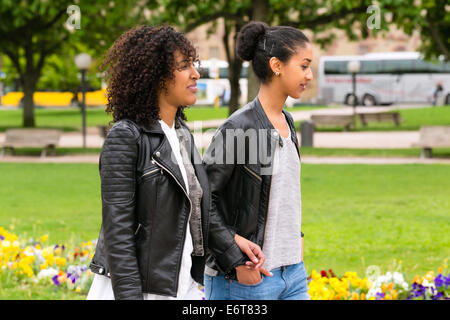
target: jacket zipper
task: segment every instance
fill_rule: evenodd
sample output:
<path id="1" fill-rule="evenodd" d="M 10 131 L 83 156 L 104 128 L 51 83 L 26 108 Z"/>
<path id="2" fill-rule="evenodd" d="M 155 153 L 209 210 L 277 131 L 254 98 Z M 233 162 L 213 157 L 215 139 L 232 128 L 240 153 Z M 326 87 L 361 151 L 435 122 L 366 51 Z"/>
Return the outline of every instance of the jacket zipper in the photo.
<path id="1" fill-rule="evenodd" d="M 262 182 L 262 178 L 255 173 L 245 165 L 242 166 L 251 174 L 261 182 Z"/>
<path id="2" fill-rule="evenodd" d="M 134 234 L 135 235 L 137 235 L 138 232 L 142 225 L 143 224 L 139 223 L 137 228 Z"/>
<path id="3" fill-rule="evenodd" d="M 187 193 L 175 176 L 166 168 L 152 157 L 152 160 L 162 169 L 171 175 L 177 183 L 181 188 L 188 199 L 190 204 L 190 208 L 188 218 L 185 223 L 184 225 L 183 242 L 183 246 L 181 250 L 181 254 L 179 258 L 178 265 L 178 272 L 176 276 L 176 288 L 178 288 L 179 276 L 179 272 L 181 268 L 181 264 L 184 248 L 184 244 L 186 237 L 186 229 L 188 221 L 189 221 L 192 209 L 192 203 Z"/>
<path id="4" fill-rule="evenodd" d="M 152 170 L 148 172 L 147 172 L 140 177 L 142 178 L 146 176 L 151 174 L 160 170 L 159 168 Z"/>
<path id="5" fill-rule="evenodd" d="M 270 189 L 269 187 L 268 198 L 266 211 L 265 218 L 265 224 L 263 236 L 261 244 L 261 249 L 262 251 L 263 247 L 265 240 L 265 236 L 267 228 L 268 211 L 269 207 L 270 195 Z"/>

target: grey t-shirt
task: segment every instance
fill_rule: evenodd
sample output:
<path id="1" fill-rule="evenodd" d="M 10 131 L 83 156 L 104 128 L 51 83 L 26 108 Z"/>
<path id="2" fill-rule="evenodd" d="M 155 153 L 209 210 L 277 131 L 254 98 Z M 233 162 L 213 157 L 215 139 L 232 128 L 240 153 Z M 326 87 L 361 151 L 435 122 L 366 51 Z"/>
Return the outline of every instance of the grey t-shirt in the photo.
<path id="1" fill-rule="evenodd" d="M 291 134 L 289 129 L 289 136 L 285 138 L 281 136 L 283 143 L 283 147 L 277 144 L 274 156 L 272 180 L 269 198 L 269 205 L 263 249 L 266 260 L 263 267 L 270 270 L 283 266 L 299 263 L 301 262 L 301 198 L 300 175 L 301 166 L 299 157 L 294 143 L 291 139 Z"/>

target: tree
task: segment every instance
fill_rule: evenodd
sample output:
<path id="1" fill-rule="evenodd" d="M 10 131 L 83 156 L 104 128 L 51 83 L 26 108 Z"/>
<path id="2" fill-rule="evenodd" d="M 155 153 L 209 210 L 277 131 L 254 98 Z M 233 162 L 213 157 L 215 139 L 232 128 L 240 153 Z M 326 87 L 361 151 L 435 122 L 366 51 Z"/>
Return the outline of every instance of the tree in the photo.
<path id="1" fill-rule="evenodd" d="M 194 3 L 178 0 L 160 0 L 156 6 L 165 10 L 158 10 L 148 19 L 153 23 L 162 23 L 166 22 L 178 25 L 183 31 L 188 32 L 201 25 L 213 22 L 212 28 L 215 28 L 218 19 L 224 18 L 225 27 L 224 46 L 226 50 L 230 69 L 229 76 L 231 89 L 230 114 L 238 108 L 239 73 L 235 72 L 241 69 L 237 64 L 242 65 L 242 61 L 235 56 L 236 48 L 236 35 L 244 24 L 252 20 L 267 22 L 270 25 L 276 24 L 291 25 L 297 27 L 313 29 L 315 31 L 325 31 L 334 26 L 351 31 L 348 24 L 341 20 L 350 17 L 352 21 L 361 20 L 366 13 L 367 7 L 371 4 L 371 0 L 348 0 L 344 2 L 339 0 L 326 0 L 322 1 L 300 0 L 296 1 L 284 0 L 267 0 L 223 1 L 202 0 Z M 248 74 L 248 100 L 254 99 L 258 91 L 259 83 L 250 66 Z M 318 39 L 318 43 L 324 46 L 333 39 L 333 33 Z M 232 32 L 235 36 L 230 39 Z M 324 9 L 325 13 L 319 13 Z"/>
<path id="2" fill-rule="evenodd" d="M 81 1 L 67 0 L 53 1 L 31 0 L 0 0 L 0 53 L 4 53 L 10 60 L 17 72 L 24 95 L 23 126 L 32 128 L 35 124 L 33 96 L 47 58 L 52 55 L 61 54 L 66 46 L 76 46 L 80 42 L 86 44 L 97 55 L 103 52 L 120 33 L 141 20 L 142 12 L 140 5 L 141 1 L 84 0 L 80 6 L 71 6 Z"/>
<path id="3" fill-rule="evenodd" d="M 417 0 L 411 5 L 412 0 L 380 0 L 376 1 L 368 0 L 295 0 L 246 0 L 242 1 L 224 0 L 200 0 L 193 3 L 179 0 L 158 0 L 152 8 L 162 8 L 149 20 L 155 23 L 169 22 L 178 26 L 184 31 L 188 32 L 201 25 L 213 22 L 212 27 L 214 29 L 219 18 L 225 20 L 225 35 L 223 40 L 230 68 L 229 77 L 231 88 L 230 114 L 237 109 L 237 105 L 239 73 L 235 73 L 242 62 L 235 57 L 236 37 L 231 35 L 238 32 L 242 26 L 250 20 L 263 21 L 271 25 L 287 25 L 302 29 L 308 29 L 314 31 L 314 42 L 324 47 L 336 40 L 336 35 L 329 31 L 334 28 L 344 30 L 348 38 L 353 41 L 383 32 L 388 31 L 390 26 L 395 25 L 403 29 L 407 34 L 411 34 L 414 30 L 419 30 L 424 44 L 420 49 L 429 58 L 443 55 L 449 60 L 449 27 L 450 17 L 446 6 L 447 0 Z M 249 67 L 248 80 L 248 100 L 253 99 L 256 95 L 260 84 Z M 368 27 L 368 21 L 372 15 L 368 9 L 374 6 L 380 14 L 378 25 L 373 28 Z"/>
<path id="4" fill-rule="evenodd" d="M 410 36 L 417 29 L 420 33 L 422 43 L 419 49 L 424 55 L 426 59 L 436 59 L 442 56 L 448 61 L 450 61 L 450 16 L 448 6 L 448 1 L 444 0 L 426 0 L 416 1 L 415 5 L 410 5 L 411 1 L 403 0 L 393 6 L 387 1 L 383 1 L 384 7 L 392 12 L 392 17 L 390 17 L 390 22 L 395 24 Z"/>
<path id="5" fill-rule="evenodd" d="M 191 3 L 181 0 L 160 0 L 152 2 L 148 7 L 153 11 L 148 20 L 151 24 L 157 24 L 168 23 L 173 25 L 182 31 L 187 33 L 204 24 L 213 23 L 208 32 L 214 32 L 219 22 L 224 24 L 224 34 L 222 41 L 224 46 L 229 67 L 228 78 L 230 83 L 231 93 L 229 105 L 229 115 L 239 108 L 239 81 L 242 68 L 242 60 L 237 57 L 235 47 L 236 41 L 236 37 L 241 28 L 248 20 L 247 20 L 250 5 L 248 0 L 243 1 L 209 0 L 203 0 Z M 160 10 L 154 10 L 156 8 L 163 8 Z"/>

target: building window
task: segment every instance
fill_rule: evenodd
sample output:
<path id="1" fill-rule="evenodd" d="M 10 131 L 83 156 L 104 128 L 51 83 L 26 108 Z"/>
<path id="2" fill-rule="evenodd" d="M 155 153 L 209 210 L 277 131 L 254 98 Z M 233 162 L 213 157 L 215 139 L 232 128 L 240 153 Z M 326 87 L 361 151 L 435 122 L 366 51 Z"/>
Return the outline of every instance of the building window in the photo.
<path id="1" fill-rule="evenodd" d="M 358 54 L 362 55 L 365 54 L 369 52 L 369 46 L 367 45 L 361 44 L 360 46 L 359 44 L 358 50 Z"/>
<path id="2" fill-rule="evenodd" d="M 209 57 L 212 58 L 220 58 L 219 53 L 219 48 L 217 47 L 209 47 Z"/>

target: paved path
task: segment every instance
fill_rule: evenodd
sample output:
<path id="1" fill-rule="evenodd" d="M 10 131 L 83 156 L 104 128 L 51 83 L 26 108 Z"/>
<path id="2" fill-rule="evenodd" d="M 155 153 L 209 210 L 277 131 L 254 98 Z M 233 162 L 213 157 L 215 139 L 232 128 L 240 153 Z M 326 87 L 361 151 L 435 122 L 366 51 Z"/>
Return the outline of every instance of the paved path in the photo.
<path id="1" fill-rule="evenodd" d="M 324 148 L 410 148 L 412 144 L 419 141 L 419 133 L 416 131 L 394 131 L 390 132 L 318 132 L 314 133 L 314 146 Z M 61 136 L 60 140 L 59 147 L 68 147 L 77 148 L 82 147 L 82 137 L 80 133 L 66 133 Z M 207 148 L 214 134 L 214 130 L 203 132 L 194 132 L 194 138 L 196 145 L 200 148 Z M 105 140 L 97 134 L 89 134 L 86 139 L 87 147 L 92 148 L 101 148 Z M 4 134 L 0 136 L 0 146 L 4 140 Z M 300 134 L 298 136 L 300 140 Z"/>

